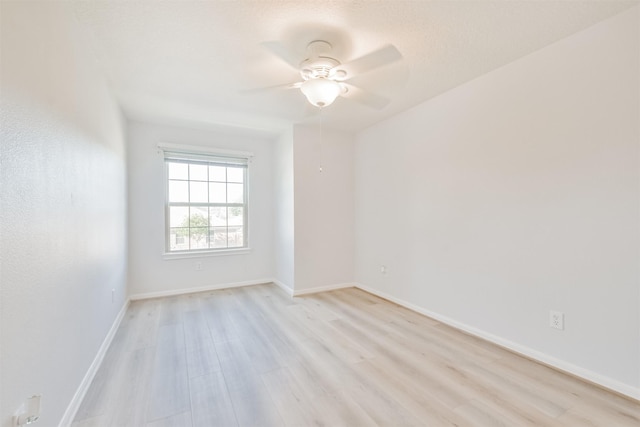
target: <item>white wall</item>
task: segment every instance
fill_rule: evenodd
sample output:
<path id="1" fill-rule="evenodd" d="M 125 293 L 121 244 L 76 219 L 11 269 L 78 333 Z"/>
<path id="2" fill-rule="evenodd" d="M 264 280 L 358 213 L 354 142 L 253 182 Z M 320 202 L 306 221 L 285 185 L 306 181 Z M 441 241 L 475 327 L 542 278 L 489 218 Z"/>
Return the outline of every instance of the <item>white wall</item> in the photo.
<path id="1" fill-rule="evenodd" d="M 360 283 L 498 341 L 640 398 L 639 155 L 639 13 L 637 7 L 479 78 L 360 133 L 356 145 L 356 280 Z M 550 329 L 548 318 L 550 309 L 565 312 L 565 331 Z M 380 264 L 388 265 L 388 275 L 380 275 Z"/>
<path id="2" fill-rule="evenodd" d="M 295 261 L 295 282 L 294 287 L 296 292 L 312 288 L 336 285 L 353 282 L 354 248 L 354 204 L 353 200 L 354 182 L 353 167 L 354 143 L 352 135 L 323 129 L 321 141 L 319 127 L 307 126 L 295 126 L 293 131 L 294 183 Z M 318 170 L 321 162 L 323 170 L 321 174 Z"/>
<path id="3" fill-rule="evenodd" d="M 270 281 L 274 276 L 273 231 L 273 140 L 253 135 L 225 134 L 218 130 L 196 129 L 131 122 L 128 128 L 129 250 L 129 282 L 131 295 L 168 292 L 248 282 Z M 162 152 L 157 149 L 158 143 L 167 143 L 205 146 L 231 150 L 252 152 L 254 156 L 249 166 L 249 239 L 250 253 L 230 255 L 202 256 L 197 258 L 164 259 L 165 225 L 164 215 L 165 189 L 164 161 Z M 196 271 L 196 262 L 201 263 L 203 270 Z"/>
<path id="4" fill-rule="evenodd" d="M 58 424 L 125 301 L 126 295 L 126 199 L 124 134 L 120 112 L 109 94 L 106 83 L 94 67 L 94 59 L 83 43 L 90 36 L 80 32 L 68 2 L 1 2 L 1 139 L 0 241 L 1 269 L 0 292 L 0 426 L 9 427 L 13 413 L 32 394 L 42 394 L 42 415 L 38 425 L 51 426 Z"/>
<path id="5" fill-rule="evenodd" d="M 275 204 L 274 227 L 275 280 L 281 285 L 293 291 L 294 285 L 294 187 L 293 147 L 293 130 L 282 134 L 274 144 L 274 200 Z"/>

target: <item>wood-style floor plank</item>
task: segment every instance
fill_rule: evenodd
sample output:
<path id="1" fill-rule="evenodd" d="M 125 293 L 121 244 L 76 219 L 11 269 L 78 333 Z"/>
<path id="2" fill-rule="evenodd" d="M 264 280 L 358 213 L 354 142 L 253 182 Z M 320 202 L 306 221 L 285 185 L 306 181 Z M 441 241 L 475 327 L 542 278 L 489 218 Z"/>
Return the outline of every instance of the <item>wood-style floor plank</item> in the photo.
<path id="1" fill-rule="evenodd" d="M 146 424 L 146 427 L 190 427 L 194 425 L 192 422 L 191 414 L 190 410 L 182 413 L 164 418 L 153 421 Z"/>
<path id="2" fill-rule="evenodd" d="M 281 368 L 261 375 L 268 391 L 286 426 L 305 426 L 322 425 L 321 417 L 312 403 L 305 395 L 302 389 L 287 368 Z"/>
<path id="3" fill-rule="evenodd" d="M 122 369 L 122 387 L 118 387 L 116 401 L 112 402 L 112 406 L 117 406 L 118 411 L 109 411 L 105 416 L 105 422 L 101 425 L 107 425 L 115 427 L 137 427 L 145 424 L 145 412 L 138 409 L 146 407 L 150 389 L 151 370 L 153 366 L 155 354 L 155 348 L 151 347 L 147 347 L 133 350 L 126 358 L 126 362 Z"/>
<path id="4" fill-rule="evenodd" d="M 159 326 L 158 341 L 153 368 L 151 375 L 151 382 L 147 416 L 148 422 L 177 415 L 190 410 L 190 402 L 186 356 L 183 327 L 182 323 L 169 323 Z M 174 306 L 173 301 L 167 305 Z"/>
<path id="5" fill-rule="evenodd" d="M 218 372 L 198 377 L 191 378 L 189 382 L 190 386 L 191 401 L 192 421 L 195 426 L 210 426 L 214 425 L 227 426 L 234 426 L 238 425 L 231 400 L 226 385 L 222 372 Z"/>
<path id="6" fill-rule="evenodd" d="M 277 409 L 266 387 L 262 381 L 254 383 L 247 387 L 230 389 L 229 392 L 236 416 L 237 421 L 240 426 L 278 427 L 285 424 Z"/>
<path id="7" fill-rule="evenodd" d="M 359 290 L 346 289 L 292 298 L 271 284 L 132 302 L 74 420 L 73 427 L 146 426 L 154 427 L 227 426 L 525 426 L 640 426 L 640 404 L 512 353 L 483 340 Z"/>

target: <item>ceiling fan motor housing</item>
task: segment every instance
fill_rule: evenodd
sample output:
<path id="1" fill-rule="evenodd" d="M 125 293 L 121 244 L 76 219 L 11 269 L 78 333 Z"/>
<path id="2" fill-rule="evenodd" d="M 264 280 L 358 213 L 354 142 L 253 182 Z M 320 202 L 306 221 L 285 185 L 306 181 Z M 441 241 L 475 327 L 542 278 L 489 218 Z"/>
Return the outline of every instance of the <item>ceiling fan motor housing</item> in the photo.
<path id="1" fill-rule="evenodd" d="M 341 63 L 338 60 L 329 56 L 333 46 L 328 42 L 320 40 L 310 42 L 307 48 L 308 56 L 300 65 L 300 72 L 303 79 L 305 80 L 317 78 L 326 78 L 330 77 L 330 71 Z"/>

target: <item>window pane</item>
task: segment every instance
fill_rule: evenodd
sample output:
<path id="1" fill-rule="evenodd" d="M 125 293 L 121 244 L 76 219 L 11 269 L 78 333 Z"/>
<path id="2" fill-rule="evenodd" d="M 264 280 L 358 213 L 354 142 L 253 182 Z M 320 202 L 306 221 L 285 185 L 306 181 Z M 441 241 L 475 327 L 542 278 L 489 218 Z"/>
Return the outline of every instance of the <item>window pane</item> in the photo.
<path id="1" fill-rule="evenodd" d="M 190 221 L 189 226 L 193 228 L 194 227 L 209 227 L 208 220 L 208 207 L 193 207 L 193 205 L 190 209 Z"/>
<path id="2" fill-rule="evenodd" d="M 189 213 L 189 207 L 170 207 L 169 218 L 170 227 L 188 227 L 189 225 L 188 219 Z"/>
<path id="3" fill-rule="evenodd" d="M 169 181 L 169 202 L 188 202 L 188 181 Z"/>
<path id="4" fill-rule="evenodd" d="M 190 189 L 190 202 L 195 203 L 208 203 L 207 185 L 209 185 L 205 182 L 195 182 L 189 181 Z"/>
<path id="5" fill-rule="evenodd" d="M 167 160 L 167 216 L 167 251 L 187 251 L 194 250 L 236 248 L 245 246 L 247 220 L 246 199 L 247 193 L 244 184 L 247 172 L 247 168 L 234 165 L 225 166 L 217 165 L 213 159 L 210 164 L 195 157 L 190 160 Z"/>
<path id="6" fill-rule="evenodd" d="M 210 244 L 212 248 L 227 248 L 227 236 L 226 227 L 215 227 L 210 229 Z"/>
<path id="7" fill-rule="evenodd" d="M 227 184 L 228 198 L 228 203 L 243 203 L 244 198 L 243 197 L 243 184 Z"/>
<path id="8" fill-rule="evenodd" d="M 208 228 L 190 228 L 190 237 L 191 249 L 204 249 L 208 248 Z"/>
<path id="9" fill-rule="evenodd" d="M 208 177 L 207 176 L 207 166 L 198 164 L 189 164 L 189 179 L 199 181 L 207 181 Z"/>
<path id="10" fill-rule="evenodd" d="M 182 163 L 168 163 L 169 179 L 188 180 L 188 164 Z"/>
<path id="11" fill-rule="evenodd" d="M 209 203 L 226 203 L 226 184 L 222 183 L 209 183 Z"/>
<path id="12" fill-rule="evenodd" d="M 170 231 L 169 241 L 170 245 L 170 250 L 189 250 L 189 240 L 188 242 L 189 228 L 171 228 Z"/>
<path id="13" fill-rule="evenodd" d="M 225 182 L 226 180 L 226 169 L 225 167 L 217 166 L 209 166 L 209 181 Z"/>
<path id="14" fill-rule="evenodd" d="M 240 227 L 243 223 L 243 208 L 241 207 L 229 207 L 228 210 L 228 223 L 230 226 L 233 225 L 240 225 Z"/>
<path id="15" fill-rule="evenodd" d="M 210 207 L 210 225 L 215 226 L 227 226 L 227 207 Z"/>
<path id="16" fill-rule="evenodd" d="M 231 167 L 227 167 L 227 181 L 230 182 L 242 183 L 243 182 L 244 172 L 244 168 Z"/>
<path id="17" fill-rule="evenodd" d="M 243 227 L 229 227 L 228 232 L 228 247 L 242 247 L 244 243 L 243 238 Z"/>

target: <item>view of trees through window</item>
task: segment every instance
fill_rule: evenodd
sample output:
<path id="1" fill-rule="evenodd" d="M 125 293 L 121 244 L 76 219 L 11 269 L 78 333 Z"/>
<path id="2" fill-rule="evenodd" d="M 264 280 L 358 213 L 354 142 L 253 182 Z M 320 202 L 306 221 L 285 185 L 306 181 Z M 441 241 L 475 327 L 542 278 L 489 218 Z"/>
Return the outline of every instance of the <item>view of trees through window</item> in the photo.
<path id="1" fill-rule="evenodd" d="M 246 201 L 245 188 L 246 166 L 240 165 L 229 165 L 203 161 L 167 160 L 168 188 L 168 241 L 169 251 L 184 251 L 246 247 Z"/>

